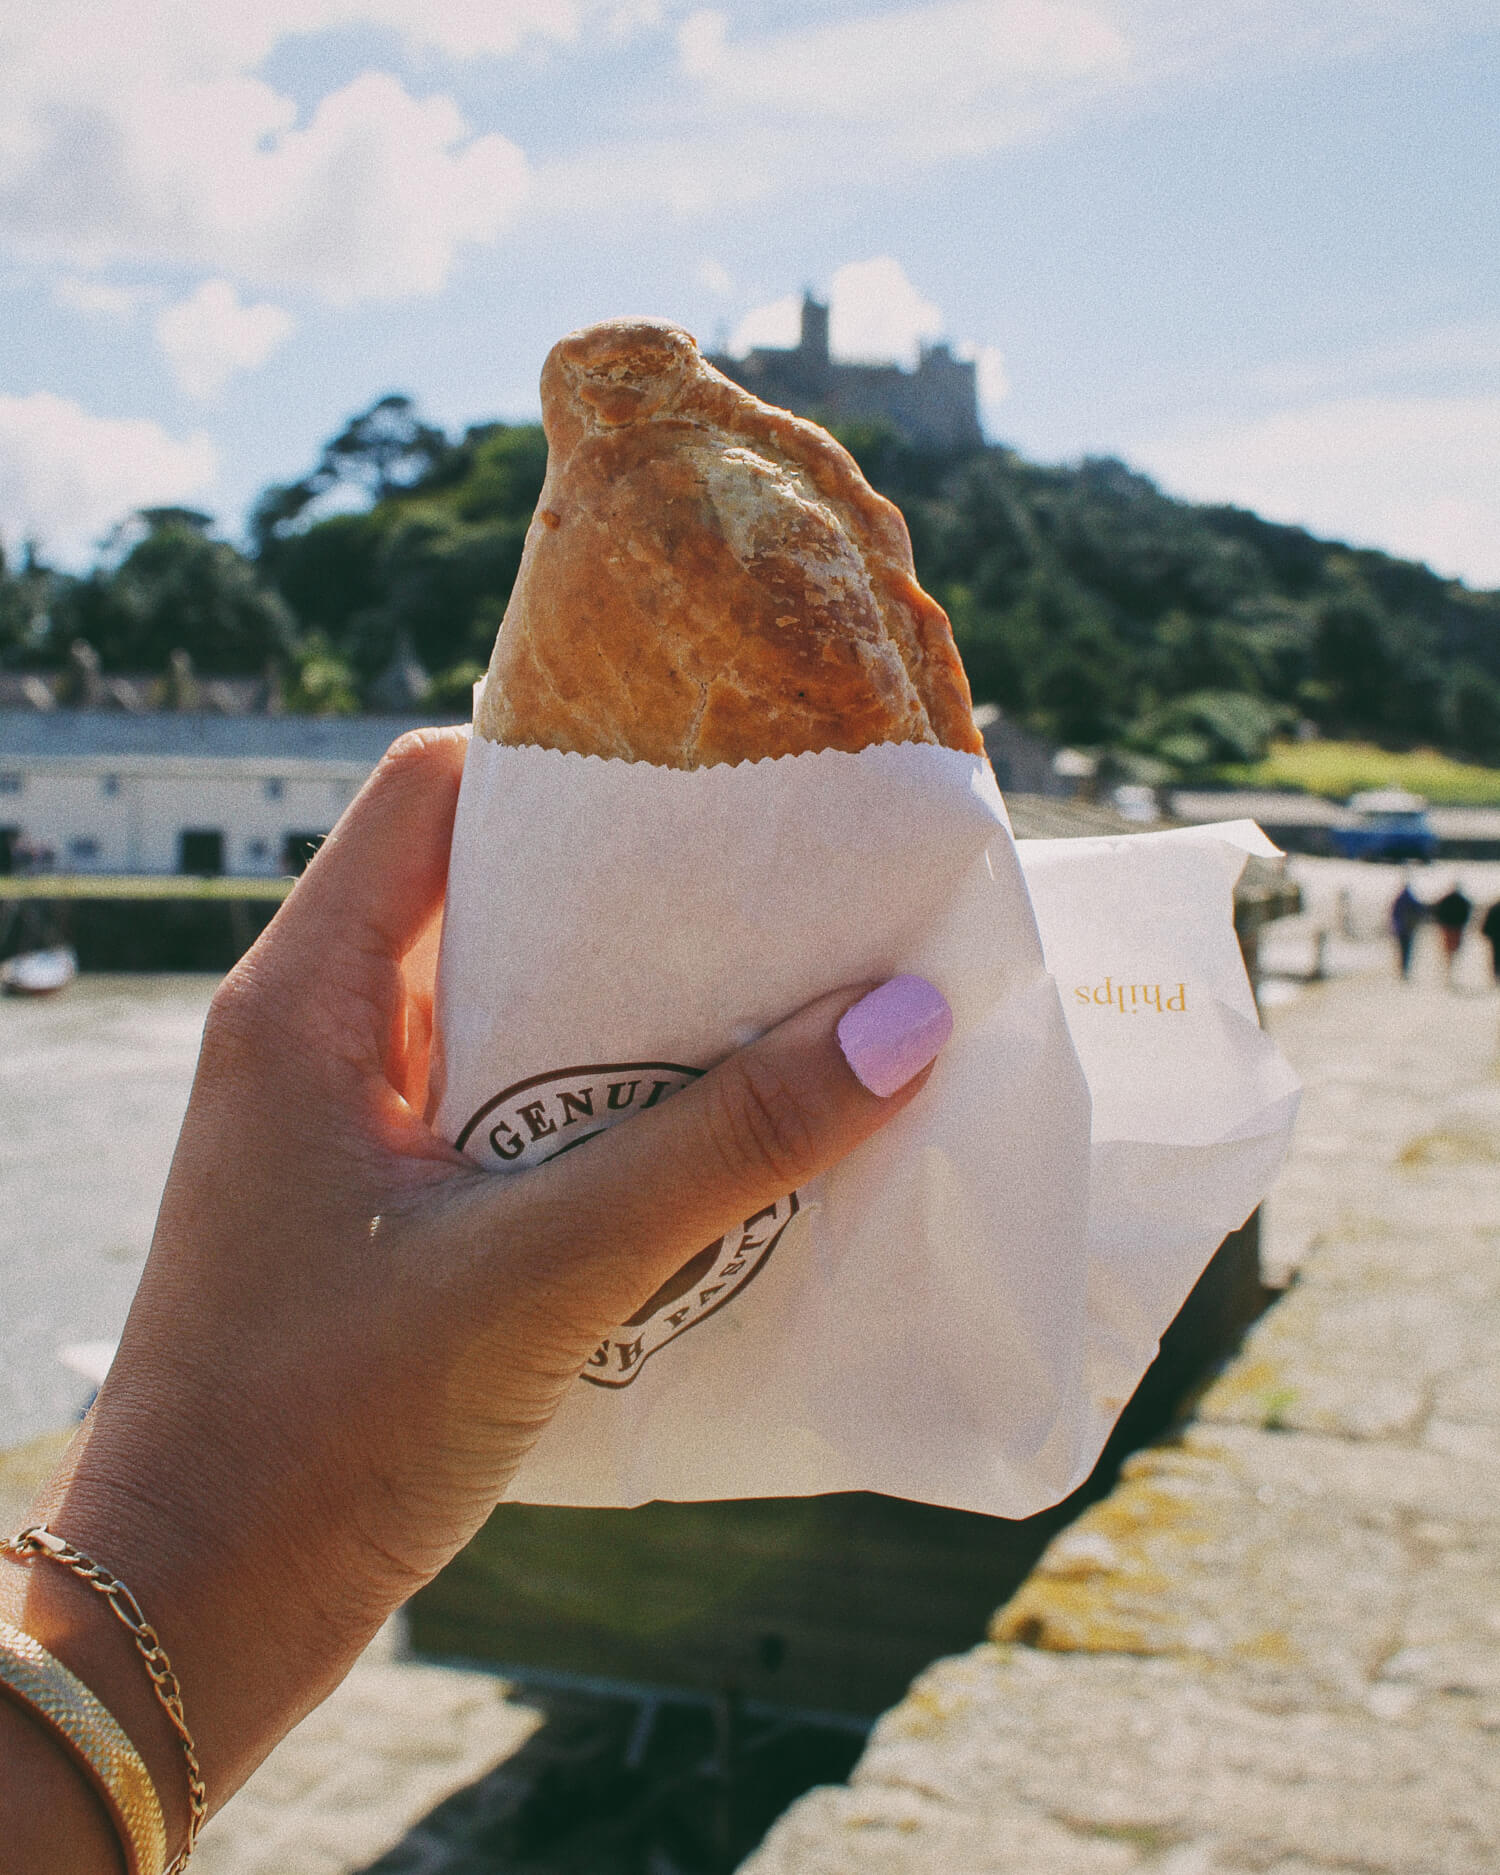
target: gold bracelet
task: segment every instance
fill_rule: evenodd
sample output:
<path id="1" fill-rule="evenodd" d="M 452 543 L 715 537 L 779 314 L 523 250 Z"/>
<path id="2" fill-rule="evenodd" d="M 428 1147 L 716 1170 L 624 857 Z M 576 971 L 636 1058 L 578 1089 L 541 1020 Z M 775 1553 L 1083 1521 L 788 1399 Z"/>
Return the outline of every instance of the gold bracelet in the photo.
<path id="1" fill-rule="evenodd" d="M 186 1867 L 207 1816 L 207 1795 L 194 1743 L 184 1717 L 180 1685 L 154 1628 L 149 1624 L 130 1590 L 108 1571 L 43 1524 L 30 1527 L 15 1538 L 0 1538 L 0 1549 L 20 1558 L 42 1557 L 61 1564 L 105 1597 L 111 1609 L 130 1633 L 153 1684 L 153 1688 L 178 1737 L 187 1767 L 189 1816 L 186 1846 L 164 1875 L 180 1875 Z"/>
<path id="2" fill-rule="evenodd" d="M 0 1683 L 19 1699 L 67 1751 L 95 1786 L 120 1840 L 129 1875 L 160 1875 L 166 1856 L 165 1828 L 158 1798 L 146 1766 L 113 1716 L 84 1684 L 27 1633 L 0 1620 Z"/>

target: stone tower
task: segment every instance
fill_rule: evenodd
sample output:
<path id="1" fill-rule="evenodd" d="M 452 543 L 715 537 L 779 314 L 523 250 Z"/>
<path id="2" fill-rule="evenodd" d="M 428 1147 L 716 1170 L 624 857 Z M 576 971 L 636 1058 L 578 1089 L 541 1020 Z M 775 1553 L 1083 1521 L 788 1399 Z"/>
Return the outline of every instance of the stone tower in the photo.
<path id="1" fill-rule="evenodd" d="M 757 347 L 741 360 L 722 354 L 711 355 L 708 362 L 761 398 L 832 426 L 867 421 L 887 422 L 913 444 L 943 450 L 981 447 L 984 440 L 978 417 L 976 367 L 971 361 L 956 358 L 946 343 L 923 346 L 914 372 L 896 364 L 845 363 L 830 357 L 829 308 L 805 292 L 801 309 L 799 343 L 791 348 Z"/>

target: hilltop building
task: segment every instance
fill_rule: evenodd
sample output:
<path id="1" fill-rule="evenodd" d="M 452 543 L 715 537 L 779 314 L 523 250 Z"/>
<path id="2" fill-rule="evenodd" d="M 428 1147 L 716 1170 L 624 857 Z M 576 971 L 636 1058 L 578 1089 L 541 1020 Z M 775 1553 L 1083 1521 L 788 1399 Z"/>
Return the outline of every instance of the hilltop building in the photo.
<path id="1" fill-rule="evenodd" d="M 799 344 L 792 348 L 756 347 L 743 359 L 713 353 L 708 362 L 762 399 L 830 425 L 864 421 L 886 421 L 912 443 L 943 449 L 980 446 L 984 441 L 979 421 L 975 363 L 956 358 L 947 344 L 923 345 L 915 371 L 896 364 L 852 363 L 832 360 L 829 348 L 829 308 L 806 294 L 803 298 Z"/>

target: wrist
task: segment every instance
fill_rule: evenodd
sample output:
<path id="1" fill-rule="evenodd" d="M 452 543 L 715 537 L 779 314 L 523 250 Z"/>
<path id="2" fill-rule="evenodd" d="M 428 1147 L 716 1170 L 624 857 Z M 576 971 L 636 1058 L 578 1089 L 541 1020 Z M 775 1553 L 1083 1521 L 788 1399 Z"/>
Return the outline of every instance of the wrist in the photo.
<path id="1" fill-rule="evenodd" d="M 187 1781 L 183 1756 L 133 1639 L 96 1591 L 48 1556 L 0 1554 L 0 1618 L 38 1644 L 100 1703 L 143 1763 L 157 1796 L 171 1857 L 186 1842 L 188 1816 Z M 81 1780 L 101 1817 L 105 1812 L 81 1768 L 70 1765 L 65 1747 L 57 1745 L 58 1753 Z M 116 1841 L 113 1824 L 106 1821 L 106 1841 Z M 62 1858 L 39 1866 L 73 1866 Z M 118 1852 L 107 1866 L 119 1869 Z"/>
<path id="2" fill-rule="evenodd" d="M 7 1695 L 0 1692 L 0 1875 L 16 1875 L 39 1869 L 68 1870 L 70 1875 L 119 1875 L 121 1857 L 115 1830 L 82 1770 L 72 1761 L 56 1738 Z M 0 1618 L 15 1619 L 3 1611 L 11 1599 L 9 1581 L 0 1580 Z"/>
<path id="3" fill-rule="evenodd" d="M 223 1804 L 285 1732 L 337 1684 L 366 1637 L 334 1633 L 311 1600 L 295 1548 L 266 1534 L 284 1527 L 278 1504 L 261 1519 L 247 1513 L 246 1492 L 229 1479 L 215 1492 L 212 1478 L 195 1474 L 191 1453 L 170 1453 L 155 1439 L 138 1453 L 108 1411 L 85 1425 L 25 1519 L 42 1523 L 126 1586 L 157 1635 L 180 1689 L 186 1723 L 193 1736 L 211 1809 Z M 107 1707 L 148 1767 L 166 1825 L 170 1859 L 188 1840 L 189 1776 L 185 1753 L 132 1633 L 112 1610 L 109 1599 L 53 1556 L 0 1557 L 0 1616 L 37 1640 Z"/>

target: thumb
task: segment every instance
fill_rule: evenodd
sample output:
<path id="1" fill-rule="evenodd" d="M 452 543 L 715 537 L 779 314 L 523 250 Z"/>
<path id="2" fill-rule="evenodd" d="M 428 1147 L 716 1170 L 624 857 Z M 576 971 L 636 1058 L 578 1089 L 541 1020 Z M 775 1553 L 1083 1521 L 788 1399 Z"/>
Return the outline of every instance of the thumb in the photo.
<path id="1" fill-rule="evenodd" d="M 567 1292 L 570 1316 L 589 1334 L 602 1333 L 630 1315 L 704 1246 L 837 1163 L 903 1109 L 924 1085 L 932 1062 L 952 1032 L 952 1014 L 940 991 L 919 976 L 898 976 L 870 992 L 848 988 L 815 1001 L 657 1108 L 524 1176 L 518 1183 L 544 1222 L 540 1231 L 524 1233 L 545 1265 L 548 1288 Z M 512 1199 L 522 1196 L 515 1183 L 504 1179 Z"/>

